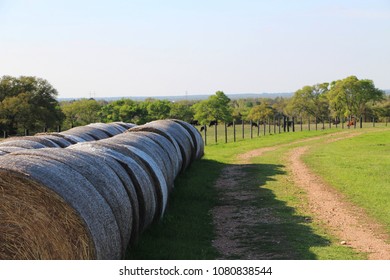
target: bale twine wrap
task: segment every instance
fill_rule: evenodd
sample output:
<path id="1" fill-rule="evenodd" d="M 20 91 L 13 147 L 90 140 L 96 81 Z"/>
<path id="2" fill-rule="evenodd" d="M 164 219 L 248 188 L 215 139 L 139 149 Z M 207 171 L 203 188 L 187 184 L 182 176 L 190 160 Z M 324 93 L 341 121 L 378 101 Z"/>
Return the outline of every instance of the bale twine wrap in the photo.
<path id="1" fill-rule="evenodd" d="M 140 159 L 125 147 L 121 145 L 106 143 L 101 143 L 101 141 L 78 144 L 69 147 L 66 149 L 80 150 L 84 146 L 88 144 L 95 149 L 95 154 L 101 153 L 107 156 L 110 156 L 121 164 L 129 175 L 136 190 L 139 206 L 139 232 L 142 233 L 154 221 L 156 214 L 157 196 L 152 177 L 149 173 L 148 169 Z"/>
<path id="2" fill-rule="evenodd" d="M 34 136 L 37 137 L 41 139 L 47 139 L 53 142 L 59 146 L 59 147 L 64 148 L 76 143 L 68 139 L 63 135 L 56 133 L 39 133 Z"/>
<path id="3" fill-rule="evenodd" d="M 127 193 L 129 197 L 132 209 L 132 230 L 130 240 L 130 244 L 135 244 L 139 237 L 139 221 L 140 217 L 139 212 L 139 204 L 136 190 L 131 178 L 130 177 L 123 166 L 116 160 L 111 156 L 105 153 L 94 145 L 90 143 L 80 143 L 71 148 L 75 150 L 84 151 L 94 155 L 94 157 L 98 157 L 104 161 L 117 175 L 121 181 L 124 186 Z"/>
<path id="4" fill-rule="evenodd" d="M 1 148 L 10 147 L 17 147 L 23 149 L 39 149 L 45 148 L 47 147 L 38 142 L 29 140 L 24 140 L 20 139 L 18 140 L 13 140 L 2 142 L 1 141 L 0 146 Z"/>
<path id="5" fill-rule="evenodd" d="M 124 133 L 108 139 L 102 140 L 102 142 L 105 142 L 119 144 L 136 147 L 144 152 L 153 159 L 163 174 L 165 180 L 165 184 L 171 188 L 173 185 L 174 178 L 173 167 L 170 160 L 169 156 L 165 150 L 159 145 L 155 142 L 147 137 L 140 135 L 128 133 Z"/>
<path id="6" fill-rule="evenodd" d="M 0 141 L 0 146 L 11 146 L 24 147 L 30 150 L 32 146 L 34 148 L 32 149 L 46 147 L 50 147 L 54 148 L 55 147 L 59 147 L 57 144 L 49 139 L 46 139 L 35 136 L 24 136 L 22 137 L 14 137 L 8 138 L 1 142 Z M 35 145 L 32 143 L 37 143 L 42 145 Z"/>
<path id="7" fill-rule="evenodd" d="M 21 147 L 5 146 L 0 146 L 0 151 L 5 154 L 11 153 L 17 151 L 23 150 L 26 148 Z"/>
<path id="8" fill-rule="evenodd" d="M 118 126 L 122 129 L 120 129 L 116 126 L 111 124 L 101 123 L 93 123 L 86 125 L 89 127 L 95 128 L 99 129 L 103 131 L 111 137 L 118 134 L 123 133 L 125 130 L 125 128 Z"/>
<path id="9" fill-rule="evenodd" d="M 118 137 L 114 137 L 100 142 L 110 143 L 123 146 L 129 150 L 133 158 L 135 157 L 142 162 L 147 169 L 148 173 L 151 175 L 152 183 L 154 187 L 157 201 L 156 202 L 156 212 L 155 219 L 161 219 L 165 211 L 168 200 L 168 188 L 166 180 L 161 168 L 155 159 L 158 158 L 157 154 L 150 156 L 149 151 L 146 154 L 145 150 L 149 150 L 141 146 L 142 149 L 140 149 L 133 144 L 137 143 L 133 141 L 126 141 L 126 139 L 121 139 Z M 152 141 L 149 139 L 142 139 L 145 140 Z M 154 152 L 160 152 L 155 149 Z"/>
<path id="10" fill-rule="evenodd" d="M 173 121 L 181 125 L 188 131 L 192 138 L 194 144 L 195 150 L 195 156 L 194 160 L 199 159 L 204 155 L 204 142 L 202 136 L 198 130 L 192 125 L 188 123 L 181 120 L 173 119 Z"/>
<path id="11" fill-rule="evenodd" d="M 159 145 L 162 149 L 164 149 L 169 159 L 169 164 L 171 167 L 171 172 L 173 172 L 173 177 L 176 178 L 180 171 L 182 162 L 181 155 L 179 158 L 179 154 L 177 152 L 176 148 L 172 142 L 171 142 L 165 137 L 160 134 L 154 132 L 148 131 L 129 129 L 128 133 L 140 135 L 140 136 L 149 138 Z M 178 146 L 177 149 L 179 149 Z"/>
<path id="12" fill-rule="evenodd" d="M 71 168 L 78 172 L 90 182 L 106 201 L 113 213 L 114 217 L 119 229 L 119 234 L 121 239 L 122 249 L 121 255 L 123 255 L 126 249 L 130 239 L 132 220 L 132 214 L 130 200 L 122 183 L 114 171 L 100 158 L 94 157 L 93 154 L 82 151 L 77 151 L 66 149 L 41 149 L 39 150 L 25 150 L 13 153 L 16 155 L 23 155 L 41 157 L 39 158 L 45 157 L 62 163 L 67 165 Z"/>
<path id="13" fill-rule="evenodd" d="M 0 157 L 0 189 L 2 200 L 0 215 L 0 244 L 0 259 L 117 259 L 121 257 L 121 247 L 119 229 L 111 208 L 103 197 L 87 179 L 69 165 L 41 156 L 18 154 L 20 155 L 11 154 Z"/>
<path id="14" fill-rule="evenodd" d="M 60 133 L 60 134 L 77 136 L 85 140 L 86 141 L 93 141 L 107 138 L 110 136 L 102 130 L 97 128 L 86 126 L 78 126 L 80 127 L 75 127 L 68 130 Z"/>
<path id="15" fill-rule="evenodd" d="M 176 174 L 180 173 L 183 169 L 183 158 L 181 150 L 178 143 L 174 137 L 169 133 L 160 128 L 145 125 L 141 125 L 130 129 L 127 131 L 132 133 L 135 132 L 152 132 L 161 136 L 162 136 L 170 142 L 173 146 L 175 151 L 174 153 L 177 157 L 178 161 L 178 167 L 177 165 L 178 170 L 175 170 Z"/>
<path id="16" fill-rule="evenodd" d="M 114 122 L 110 123 L 110 124 L 122 127 L 123 128 L 126 130 L 130 129 L 131 128 L 136 127 L 137 125 L 132 123 L 118 122 Z"/>
<path id="17" fill-rule="evenodd" d="M 170 134 L 178 144 L 182 155 L 183 160 L 182 171 L 188 168 L 192 161 L 195 148 L 191 136 L 186 129 L 177 123 L 171 120 L 162 120 L 158 121 L 155 121 L 148 123 L 143 126 L 148 127 L 153 127 Z"/>

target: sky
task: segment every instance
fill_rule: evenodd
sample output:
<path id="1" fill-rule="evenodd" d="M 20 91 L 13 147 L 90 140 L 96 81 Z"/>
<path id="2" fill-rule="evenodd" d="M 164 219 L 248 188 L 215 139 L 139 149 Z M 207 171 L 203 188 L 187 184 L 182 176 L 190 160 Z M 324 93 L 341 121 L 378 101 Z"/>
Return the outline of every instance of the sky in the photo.
<path id="1" fill-rule="evenodd" d="M 188 95 L 199 94 L 212 94 L 219 90 L 229 93 L 270 93 L 293 92 L 307 85 L 333 81 L 354 75 L 361 79 L 371 79 L 379 89 L 390 89 L 390 0 L 322 0 L 159 0 L 93 0 L 0 0 L 0 76 L 9 75 L 17 77 L 22 75 L 35 76 L 45 79 L 56 88 L 61 98 Z"/>

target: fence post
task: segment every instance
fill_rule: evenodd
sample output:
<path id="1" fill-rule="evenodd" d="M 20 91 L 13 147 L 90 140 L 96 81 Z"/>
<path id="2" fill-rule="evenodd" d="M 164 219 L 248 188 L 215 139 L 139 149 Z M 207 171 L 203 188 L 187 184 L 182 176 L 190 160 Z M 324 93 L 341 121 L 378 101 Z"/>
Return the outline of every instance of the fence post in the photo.
<path id="1" fill-rule="evenodd" d="M 252 130 L 253 125 L 252 127 L 253 123 L 251 119 L 250 121 L 250 139 L 254 138 L 253 137 L 253 128 Z"/>
<path id="2" fill-rule="evenodd" d="M 219 142 L 217 140 L 217 121 L 214 126 L 215 134 L 215 143 Z"/>
<path id="3" fill-rule="evenodd" d="M 235 122 L 233 119 L 233 130 L 234 142 L 236 142 L 236 129 Z"/>
<path id="4" fill-rule="evenodd" d="M 244 120 L 241 120 L 242 124 L 242 139 L 244 139 Z"/>
<path id="5" fill-rule="evenodd" d="M 206 133 L 207 129 L 207 126 L 205 125 L 203 126 L 204 130 L 204 140 L 206 146 L 207 144 L 207 131 Z"/>
<path id="6" fill-rule="evenodd" d="M 260 122 L 258 119 L 257 124 L 257 135 L 259 138 L 260 134 Z"/>
<path id="7" fill-rule="evenodd" d="M 225 143 L 227 143 L 227 123 L 226 122 L 224 123 L 225 129 Z"/>

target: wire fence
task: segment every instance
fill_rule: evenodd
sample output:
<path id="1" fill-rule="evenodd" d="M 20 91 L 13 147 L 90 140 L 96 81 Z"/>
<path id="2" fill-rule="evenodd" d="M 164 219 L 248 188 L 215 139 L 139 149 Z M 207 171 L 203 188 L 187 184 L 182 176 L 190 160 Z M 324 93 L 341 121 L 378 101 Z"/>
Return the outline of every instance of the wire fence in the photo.
<path id="1" fill-rule="evenodd" d="M 375 118 L 369 121 L 364 121 L 361 119 L 347 118 L 337 121 L 331 119 L 327 120 L 318 121 L 315 119 L 292 118 L 291 120 L 287 118 L 286 119 L 280 118 L 282 119 L 270 119 L 253 122 L 254 121 L 247 122 L 243 121 L 228 123 L 222 123 L 195 127 L 201 132 L 205 145 L 220 143 L 227 143 L 236 142 L 245 139 L 250 139 L 267 135 L 271 135 L 301 131 L 313 131 L 329 129 L 355 129 L 389 125 L 388 124 L 388 119 L 384 122 L 379 123 Z"/>

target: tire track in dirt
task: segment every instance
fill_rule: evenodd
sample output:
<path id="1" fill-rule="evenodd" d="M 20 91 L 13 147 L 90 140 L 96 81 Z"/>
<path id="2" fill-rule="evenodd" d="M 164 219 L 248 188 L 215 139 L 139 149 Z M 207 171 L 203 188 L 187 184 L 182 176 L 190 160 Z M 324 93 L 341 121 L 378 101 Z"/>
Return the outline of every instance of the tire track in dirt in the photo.
<path id="1" fill-rule="evenodd" d="M 307 145 L 302 147 L 294 148 L 289 155 L 289 166 L 295 183 L 306 191 L 309 202 L 309 207 L 312 213 L 321 221 L 325 222 L 330 231 L 341 240 L 343 244 L 350 246 L 360 252 L 368 253 L 368 259 L 379 259 L 386 260 L 390 259 L 390 246 L 385 240 L 389 240 L 389 236 L 385 233 L 385 229 L 379 224 L 374 222 L 367 214 L 364 210 L 348 202 L 345 196 L 323 182 L 321 178 L 317 176 L 305 165 L 301 159 L 302 155 L 310 149 Z M 336 140 L 346 139 L 340 138 Z"/>

